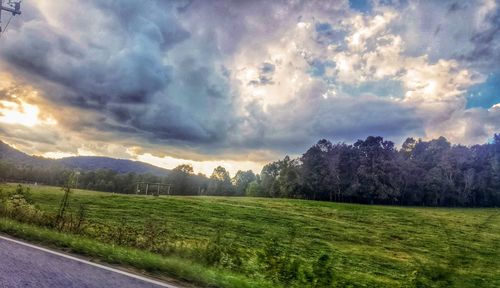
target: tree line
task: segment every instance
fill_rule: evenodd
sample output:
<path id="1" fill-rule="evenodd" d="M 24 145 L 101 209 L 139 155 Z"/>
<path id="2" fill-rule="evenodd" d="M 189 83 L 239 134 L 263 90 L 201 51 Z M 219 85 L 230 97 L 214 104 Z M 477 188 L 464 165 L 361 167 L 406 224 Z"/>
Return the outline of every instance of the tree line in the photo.
<path id="1" fill-rule="evenodd" d="M 333 144 L 327 140 L 320 140 L 298 159 L 285 158 L 265 166 L 257 180 L 249 185 L 247 192 L 252 195 L 261 196 L 299 198 L 317 200 L 359 203 L 440 206 L 500 206 L 500 134 L 495 134 L 491 143 L 469 146 L 453 145 L 443 137 L 427 141 L 408 138 L 400 149 L 396 149 L 394 143 L 379 137 L 370 136 L 351 145 L 340 143 Z"/>
<path id="2" fill-rule="evenodd" d="M 136 182 L 172 184 L 171 193 L 179 195 L 207 195 L 275 197 L 358 203 L 407 205 L 483 207 L 500 206 L 500 134 L 495 134 L 492 141 L 486 144 L 469 146 L 453 145 L 443 137 L 427 141 L 408 138 L 398 150 L 393 142 L 385 140 L 381 137 L 370 136 L 353 144 L 333 143 L 324 139 L 317 142 L 300 157 L 293 159 L 288 156 L 281 160 L 270 163 L 264 166 L 260 174 L 255 174 L 251 171 L 238 171 L 233 178 L 223 166 L 215 168 L 210 177 L 200 174 L 195 174 L 191 165 L 183 164 L 173 169 L 168 175 L 161 177 L 149 174 L 138 174 L 132 173 L 120 174 L 110 170 L 82 171 L 78 178 L 78 188 L 119 193 L 136 193 Z M 23 182 L 34 182 L 62 186 L 73 171 L 65 170 L 57 166 L 38 168 L 30 166 L 17 166 L 6 163 L 0 163 L 0 179 Z"/>

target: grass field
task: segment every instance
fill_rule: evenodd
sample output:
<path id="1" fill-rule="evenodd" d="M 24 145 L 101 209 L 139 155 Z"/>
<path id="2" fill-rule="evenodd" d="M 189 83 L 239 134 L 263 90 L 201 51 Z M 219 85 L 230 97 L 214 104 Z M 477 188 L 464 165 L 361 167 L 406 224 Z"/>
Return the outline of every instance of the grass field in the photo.
<path id="1" fill-rule="evenodd" d="M 139 230 L 153 222 L 162 227 L 168 236 L 172 253 L 143 252 L 133 247 L 117 247 L 100 240 L 101 244 L 82 236 L 71 236 L 3 219 L 0 223 L 0 231 L 42 242 L 65 247 L 77 252 L 112 262 L 125 264 L 154 273 L 178 277 L 203 285 L 234 287 L 249 286 L 279 286 L 278 282 L 260 269 L 259 256 L 272 245 L 285 255 L 289 254 L 308 267 L 314 267 L 321 255 L 328 255 L 332 261 L 334 285 L 344 287 L 500 287 L 500 209 L 462 209 L 374 206 L 280 199 L 213 197 L 183 197 L 179 196 L 157 197 L 112 194 L 79 190 L 75 190 L 70 199 L 70 206 L 75 211 L 82 203 L 86 208 L 86 219 L 90 222 L 103 223 L 110 226 L 124 226 Z M 245 263 L 237 267 L 220 265 L 210 266 L 191 255 L 189 251 L 218 237 L 224 238 L 222 243 L 229 243 L 244 256 Z M 63 193 L 59 187 L 31 187 L 31 198 L 35 206 L 42 211 L 56 212 Z M 14 185 L 0 185 L 4 191 L 16 189 Z"/>

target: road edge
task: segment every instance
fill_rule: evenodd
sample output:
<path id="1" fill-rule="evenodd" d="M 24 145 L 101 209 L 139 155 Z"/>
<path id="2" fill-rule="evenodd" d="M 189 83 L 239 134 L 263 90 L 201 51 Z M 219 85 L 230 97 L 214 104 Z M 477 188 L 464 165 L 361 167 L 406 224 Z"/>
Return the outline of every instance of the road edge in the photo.
<path id="1" fill-rule="evenodd" d="M 0 239 L 21 245 L 27 247 L 41 251 L 67 259 L 78 262 L 95 267 L 112 272 L 126 276 L 132 278 L 145 282 L 167 288 L 182 288 L 182 287 L 167 283 L 156 280 L 148 277 L 136 274 L 119 269 L 115 268 L 105 265 L 93 262 L 71 255 L 67 253 L 60 252 L 33 244 L 27 242 L 23 240 L 16 239 L 10 236 L 7 236 L 3 233 L 0 234 Z"/>

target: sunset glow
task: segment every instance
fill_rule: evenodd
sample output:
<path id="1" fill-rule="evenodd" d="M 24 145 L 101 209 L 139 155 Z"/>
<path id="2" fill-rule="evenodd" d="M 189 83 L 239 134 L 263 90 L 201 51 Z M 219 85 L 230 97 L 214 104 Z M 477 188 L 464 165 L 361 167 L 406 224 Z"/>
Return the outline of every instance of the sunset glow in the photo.
<path id="1" fill-rule="evenodd" d="M 42 123 L 39 117 L 40 112 L 38 107 L 21 101 L 18 102 L 20 103 L 4 101 L 0 101 L 0 122 L 6 124 L 14 124 L 21 125 L 29 127 L 33 127 Z"/>

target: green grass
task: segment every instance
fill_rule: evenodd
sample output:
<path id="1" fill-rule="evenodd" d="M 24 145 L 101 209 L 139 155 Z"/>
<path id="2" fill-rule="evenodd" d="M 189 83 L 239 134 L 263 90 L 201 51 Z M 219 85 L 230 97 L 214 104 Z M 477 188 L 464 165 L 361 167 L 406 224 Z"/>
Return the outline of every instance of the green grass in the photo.
<path id="1" fill-rule="evenodd" d="M 175 241 L 194 245 L 211 240 L 222 222 L 224 226 L 224 237 L 250 255 L 255 255 L 275 239 L 307 263 L 312 263 L 325 253 L 333 258 L 335 277 L 344 286 L 348 284 L 352 287 L 500 287 L 500 209 L 464 209 L 374 206 L 280 199 L 213 197 L 152 197 L 114 194 L 77 190 L 71 195 L 70 204 L 73 208 L 83 204 L 88 208 L 88 221 L 117 225 L 127 224 L 140 230 L 150 218 L 158 219 L 174 236 Z M 75 252 L 98 258 L 105 261 L 133 266 L 147 271 L 181 278 L 199 284 L 226 287 L 240 287 L 244 286 L 261 287 L 268 285 L 261 272 L 249 270 L 240 273 L 225 271 L 221 268 L 207 268 L 202 264 L 183 259 L 178 255 L 164 256 L 135 249 L 104 244 L 79 236 L 67 235 L 2 219 L 0 223 L 0 231 L 20 237 L 68 248 Z M 55 213 L 62 195 L 62 190 L 52 187 L 32 187 L 32 198 L 37 208 Z M 289 227 L 295 227 L 297 235 L 292 244 L 288 244 Z M 255 256 L 252 261 L 248 267 L 258 267 L 260 263 L 255 263 Z M 3 190 L 14 189 L 12 185 L 2 185 Z"/>

